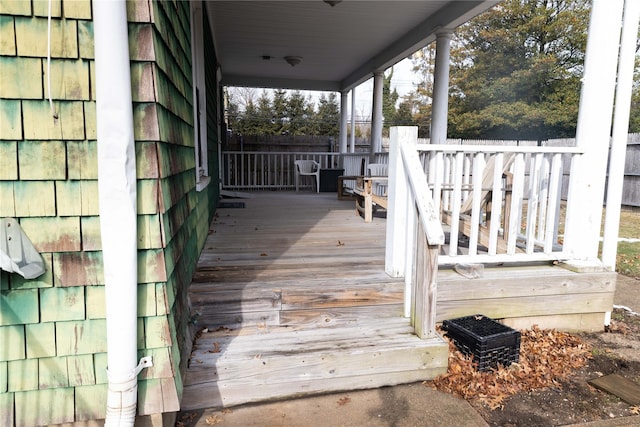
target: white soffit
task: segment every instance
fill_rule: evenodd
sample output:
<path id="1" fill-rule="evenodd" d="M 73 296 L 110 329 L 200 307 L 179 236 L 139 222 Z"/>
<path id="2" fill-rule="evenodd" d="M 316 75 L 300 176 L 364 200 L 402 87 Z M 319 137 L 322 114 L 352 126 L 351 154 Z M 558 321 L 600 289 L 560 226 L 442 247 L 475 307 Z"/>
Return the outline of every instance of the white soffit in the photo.
<path id="1" fill-rule="evenodd" d="M 213 29 L 215 46 L 222 73 L 222 84 L 229 86 L 246 86 L 338 91 L 347 90 L 365 81 L 377 70 L 384 70 L 434 40 L 439 29 L 456 27 L 491 7 L 500 1 L 369 1 L 345 0 L 332 7 L 321 0 L 301 1 L 207 1 L 206 5 L 210 23 Z M 302 61 L 293 67 L 285 61 L 284 56 L 300 56 Z"/>

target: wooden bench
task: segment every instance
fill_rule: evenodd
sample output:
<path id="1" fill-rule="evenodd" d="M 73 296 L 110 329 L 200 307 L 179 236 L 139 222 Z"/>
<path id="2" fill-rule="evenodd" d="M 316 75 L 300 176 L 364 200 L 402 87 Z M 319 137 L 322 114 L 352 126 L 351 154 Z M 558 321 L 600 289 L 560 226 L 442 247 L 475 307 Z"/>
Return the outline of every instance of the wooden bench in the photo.
<path id="1" fill-rule="evenodd" d="M 389 181 L 387 177 L 367 177 L 358 177 L 358 183 L 353 191 L 356 196 L 356 209 L 359 214 L 364 214 L 364 221 L 368 223 L 372 221 L 373 215 L 373 209 L 374 205 L 387 209 L 387 196 L 378 195 L 374 193 L 373 188 L 375 182 L 386 184 Z"/>

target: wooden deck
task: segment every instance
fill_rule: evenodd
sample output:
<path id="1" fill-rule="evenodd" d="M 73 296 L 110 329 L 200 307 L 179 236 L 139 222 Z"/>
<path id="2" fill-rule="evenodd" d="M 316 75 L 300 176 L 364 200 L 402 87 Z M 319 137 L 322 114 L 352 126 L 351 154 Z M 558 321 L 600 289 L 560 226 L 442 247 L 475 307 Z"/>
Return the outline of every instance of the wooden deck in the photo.
<path id="1" fill-rule="evenodd" d="M 200 259 L 191 288 L 192 308 L 198 311 L 198 325 L 209 329 L 196 341 L 186 376 L 182 409 L 231 406 L 244 403 L 331 391 L 379 387 L 428 379 L 446 371 L 448 348 L 441 338 L 419 340 L 406 319 L 402 318 L 403 280 L 388 277 L 384 272 L 385 220 L 376 218 L 367 224 L 356 214 L 353 201 L 339 201 L 334 193 L 293 193 L 267 192 L 254 194 L 252 198 L 232 201 L 244 203 L 245 207 L 219 209 Z"/>

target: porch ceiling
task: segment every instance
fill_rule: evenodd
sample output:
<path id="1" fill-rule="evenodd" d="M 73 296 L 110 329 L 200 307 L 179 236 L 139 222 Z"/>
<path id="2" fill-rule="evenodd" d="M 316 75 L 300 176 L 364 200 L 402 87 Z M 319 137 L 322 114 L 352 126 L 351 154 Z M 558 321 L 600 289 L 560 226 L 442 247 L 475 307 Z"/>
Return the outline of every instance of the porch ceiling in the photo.
<path id="1" fill-rule="evenodd" d="M 214 41 L 221 70 L 223 85 L 338 91 L 351 89 L 371 77 L 375 70 L 384 70 L 434 40 L 436 31 L 443 28 L 454 28 L 499 2 L 499 0 L 471 1 L 363 1 L 345 0 L 333 7 L 320 0 L 301 1 L 206 1 L 207 12 L 214 34 Z M 293 67 L 284 60 L 285 56 L 302 56 L 301 63 Z M 269 61 L 262 58 L 269 55 Z"/>

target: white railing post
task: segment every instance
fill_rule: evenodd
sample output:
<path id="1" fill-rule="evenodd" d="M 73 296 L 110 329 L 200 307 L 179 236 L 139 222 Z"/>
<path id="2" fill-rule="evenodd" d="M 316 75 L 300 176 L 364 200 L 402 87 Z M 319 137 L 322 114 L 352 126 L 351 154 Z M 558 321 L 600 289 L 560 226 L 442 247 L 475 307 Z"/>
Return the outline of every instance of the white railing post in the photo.
<path id="1" fill-rule="evenodd" d="M 405 244 L 405 234 L 411 213 L 406 210 L 406 201 L 408 197 L 408 190 L 406 182 L 406 174 L 400 151 L 403 144 L 416 144 L 418 127 L 391 127 L 390 132 L 390 137 L 388 179 L 388 204 L 386 232 L 385 272 L 393 277 L 404 277 L 405 271 L 407 254 Z"/>

